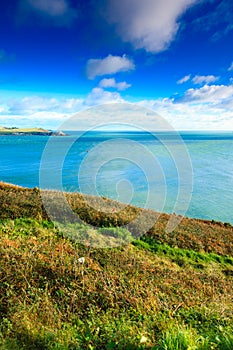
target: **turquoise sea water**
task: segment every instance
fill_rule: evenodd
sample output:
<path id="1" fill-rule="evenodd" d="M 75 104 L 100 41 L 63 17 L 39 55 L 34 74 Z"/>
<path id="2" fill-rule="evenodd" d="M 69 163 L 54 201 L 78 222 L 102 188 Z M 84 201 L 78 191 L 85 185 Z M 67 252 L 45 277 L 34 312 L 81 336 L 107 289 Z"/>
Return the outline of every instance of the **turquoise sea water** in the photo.
<path id="1" fill-rule="evenodd" d="M 28 187 L 40 187 L 70 191 L 80 191 L 91 194 L 105 196 L 142 207 L 146 207 L 170 213 L 175 211 L 178 193 L 182 191 L 181 206 L 189 204 L 185 214 L 187 216 L 233 223 L 233 133 L 181 133 L 182 140 L 178 139 L 171 134 L 159 134 L 155 137 L 149 134 L 137 133 L 108 133 L 92 132 L 80 138 L 74 133 L 66 137 L 24 136 L 0 136 L 0 180 L 6 182 Z M 190 164 L 187 164 L 187 153 L 190 158 Z M 148 191 L 152 194 L 148 202 Z M 191 179 L 189 171 L 192 166 Z M 189 193 L 192 182 L 194 186 Z M 110 140 L 115 140 L 112 144 Z M 183 175 L 185 179 L 180 179 Z"/>

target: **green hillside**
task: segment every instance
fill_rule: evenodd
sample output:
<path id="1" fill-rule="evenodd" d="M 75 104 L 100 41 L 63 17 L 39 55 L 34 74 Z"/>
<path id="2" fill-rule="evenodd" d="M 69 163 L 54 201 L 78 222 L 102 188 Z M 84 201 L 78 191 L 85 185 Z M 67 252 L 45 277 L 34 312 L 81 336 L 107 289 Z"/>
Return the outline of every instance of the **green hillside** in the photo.
<path id="1" fill-rule="evenodd" d="M 0 126 L 0 135 L 6 135 L 23 134 L 48 134 L 52 133 L 48 130 L 40 128 L 22 128 L 10 127 L 12 128 L 4 127 Z"/>
<path id="2" fill-rule="evenodd" d="M 169 234 L 164 230 L 170 215 L 162 214 L 152 229 L 141 237 L 137 237 L 140 227 L 128 226 L 129 231 L 119 227 L 129 222 L 142 211 L 138 208 L 127 206 L 105 199 L 106 207 L 111 206 L 118 210 L 105 215 L 98 212 L 98 204 L 103 205 L 100 199 L 92 197 L 96 209 L 90 208 L 85 197 L 79 194 L 66 194 L 67 201 L 84 222 L 92 224 L 95 229 L 84 223 L 75 226 L 76 236 L 68 238 L 65 230 L 60 229 L 49 220 L 42 204 L 40 191 L 36 189 L 28 189 L 0 183 L 0 201 L 1 205 L 0 220 L 1 242 L 0 249 L 0 310 L 2 322 L 0 328 L 0 349 L 62 349 L 139 349 L 176 350 L 233 349 L 233 300 L 232 296 L 233 282 L 233 226 L 226 224 L 185 218 L 174 232 Z M 129 238 L 128 243 L 115 248 L 97 248 L 79 243 L 78 237 L 109 239 L 112 235 L 114 239 Z M 49 192 L 50 198 L 54 198 L 54 216 L 59 209 L 59 203 L 55 203 L 56 192 Z M 158 216 L 154 212 L 148 211 L 144 217 Z M 84 264 L 78 260 L 84 256 Z"/>

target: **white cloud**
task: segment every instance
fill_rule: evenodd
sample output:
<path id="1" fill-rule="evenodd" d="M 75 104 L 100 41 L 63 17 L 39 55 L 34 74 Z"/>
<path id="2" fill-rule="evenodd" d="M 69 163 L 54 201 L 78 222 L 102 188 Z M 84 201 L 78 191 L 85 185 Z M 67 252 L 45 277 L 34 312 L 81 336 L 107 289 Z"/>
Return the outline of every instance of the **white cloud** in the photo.
<path id="1" fill-rule="evenodd" d="M 193 105 L 192 103 L 175 103 L 172 99 L 166 98 L 165 99 L 149 100 L 145 100 L 138 103 L 141 105 L 152 109 L 156 112 L 162 117 L 166 119 L 176 130 L 209 130 L 207 131 L 214 130 L 226 130 L 228 131 L 233 130 L 233 105 L 231 110 L 224 108 L 218 108 L 214 106 L 210 105 L 206 106 L 207 105 L 201 103 Z"/>
<path id="2" fill-rule="evenodd" d="M 192 80 L 193 83 L 197 85 L 201 85 L 201 84 L 205 83 L 207 84 L 212 83 L 218 80 L 219 78 L 219 77 L 211 75 L 203 76 L 196 75 Z"/>
<path id="3" fill-rule="evenodd" d="M 144 49 L 149 52 L 155 53 L 163 51 L 168 48 L 170 44 L 175 38 L 180 26 L 179 20 L 182 14 L 191 6 L 198 2 L 198 0 L 126 0 L 122 1 L 116 0 L 108 0 L 108 19 L 111 23 L 115 23 L 118 33 L 124 41 L 132 43 L 136 49 Z"/>
<path id="4" fill-rule="evenodd" d="M 109 75 L 114 74 L 118 72 L 129 71 L 135 69 L 135 66 L 132 60 L 126 57 L 126 55 L 120 56 L 116 56 L 108 55 L 106 58 L 102 59 L 89 59 L 87 63 L 86 69 L 87 75 L 89 79 L 93 79 L 97 76 Z"/>
<path id="5" fill-rule="evenodd" d="M 1 101 L 0 108 L 0 125 L 7 126 L 43 127 L 46 128 L 56 128 L 70 116 L 85 108 L 85 99 L 65 98 L 61 99 L 44 97 L 36 96 L 25 96 L 27 97 L 10 99 L 6 101 Z"/>
<path id="6" fill-rule="evenodd" d="M 228 69 L 228 71 L 233 71 L 233 62 L 232 62 Z"/>
<path id="7" fill-rule="evenodd" d="M 106 91 L 99 87 L 92 90 L 85 98 L 65 98 L 61 99 L 35 96 L 30 96 L 14 99 L 10 99 L 6 101 L 1 101 L 0 106 L 0 125 L 13 126 L 32 126 L 53 127 L 58 122 L 62 121 L 80 111 L 88 107 L 105 103 L 122 102 L 123 100 L 118 92 L 114 92 Z"/>
<path id="8" fill-rule="evenodd" d="M 219 77 L 213 75 L 209 75 L 203 76 L 197 75 L 192 78 L 192 81 L 195 85 L 208 84 L 215 82 L 215 81 L 219 80 Z M 190 80 L 191 79 L 191 75 L 187 75 L 177 81 L 177 84 L 182 84 Z"/>
<path id="9" fill-rule="evenodd" d="M 56 105 L 57 103 L 56 99 L 50 98 L 52 99 L 47 99 L 40 97 L 36 96 L 32 96 L 34 97 L 25 97 L 21 99 L 13 99 L 8 101 L 8 110 L 9 114 L 14 114 L 21 115 L 21 114 L 25 115 L 29 115 L 35 112 L 38 112 L 46 109 L 49 110 L 56 109 Z"/>
<path id="10" fill-rule="evenodd" d="M 182 84 L 190 80 L 191 76 L 192 75 L 187 75 L 185 76 L 179 80 L 178 79 L 177 84 Z"/>
<path id="11" fill-rule="evenodd" d="M 0 107 L 0 114 L 17 115 L 29 116 L 35 113 L 45 112 L 54 113 L 52 112 L 59 113 L 72 113 L 80 109 L 83 104 L 84 99 L 76 99 L 72 98 L 68 99 L 63 99 L 49 98 L 37 96 L 27 96 L 27 97 L 11 99 L 3 103 Z"/>
<path id="12" fill-rule="evenodd" d="M 119 102 L 123 102 L 123 100 L 118 92 L 112 92 L 106 91 L 99 87 L 95 87 L 88 95 L 85 101 L 85 106 L 92 106 L 107 103 Z"/>
<path id="13" fill-rule="evenodd" d="M 175 129 L 180 130 L 233 130 L 233 85 L 204 85 L 206 86 L 196 89 L 190 89 L 185 92 L 184 96 L 178 99 L 168 98 L 153 100 L 147 100 L 139 102 L 139 104 L 146 106 L 155 110 L 158 114 L 167 119 L 167 120 Z"/>
<path id="14" fill-rule="evenodd" d="M 186 91 L 183 97 L 180 98 L 176 101 L 180 102 L 199 103 L 205 103 L 217 105 L 222 104 L 230 99 L 232 102 L 233 98 L 233 85 L 214 85 L 208 86 L 210 85 L 206 85 L 198 89 L 194 89 L 192 88 Z"/>
<path id="15" fill-rule="evenodd" d="M 77 15 L 75 11 L 70 5 L 68 0 L 21 0 L 21 8 L 25 13 L 30 15 L 30 12 L 33 11 L 34 13 L 38 13 L 45 16 L 52 18 L 53 22 L 57 25 L 68 25 L 75 19 Z"/>
<path id="16" fill-rule="evenodd" d="M 131 88 L 131 84 L 126 83 L 125 81 L 123 82 L 115 82 L 117 81 L 113 78 L 104 78 L 106 79 L 102 79 L 99 84 L 99 87 L 104 88 L 114 88 L 121 91 L 128 89 L 130 86 Z"/>
<path id="17" fill-rule="evenodd" d="M 0 125 L 10 127 L 8 126 L 25 127 L 39 127 L 51 129 L 55 129 L 59 127 L 59 125 L 67 119 L 67 115 L 63 114 L 64 113 L 50 112 L 45 111 L 43 112 L 39 112 L 28 115 L 17 115 L 19 114 L 13 115 L 0 115 Z"/>

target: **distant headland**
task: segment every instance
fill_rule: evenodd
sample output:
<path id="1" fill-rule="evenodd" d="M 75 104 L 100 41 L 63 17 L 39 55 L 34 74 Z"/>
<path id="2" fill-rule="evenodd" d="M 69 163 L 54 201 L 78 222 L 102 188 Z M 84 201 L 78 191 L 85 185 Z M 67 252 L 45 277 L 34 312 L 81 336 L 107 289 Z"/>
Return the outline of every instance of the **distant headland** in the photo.
<path id="1" fill-rule="evenodd" d="M 0 136 L 3 135 L 13 135 L 11 136 L 25 135 L 30 136 L 35 135 L 40 136 L 38 135 L 45 136 L 66 136 L 66 134 L 64 132 L 60 131 L 54 131 L 41 128 L 26 128 L 8 127 L 4 127 L 0 126 Z"/>

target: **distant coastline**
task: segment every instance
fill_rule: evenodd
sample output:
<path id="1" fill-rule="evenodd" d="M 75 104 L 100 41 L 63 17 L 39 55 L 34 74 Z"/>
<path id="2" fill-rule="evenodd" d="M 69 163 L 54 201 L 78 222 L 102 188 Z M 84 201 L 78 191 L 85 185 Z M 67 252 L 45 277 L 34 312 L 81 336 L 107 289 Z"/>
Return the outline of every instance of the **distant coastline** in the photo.
<path id="1" fill-rule="evenodd" d="M 36 135 L 37 136 L 66 136 L 66 134 L 64 132 L 60 131 L 54 131 L 41 128 L 27 128 L 7 127 L 1 127 L 0 125 L 0 136 L 17 136 L 21 135 L 30 136 Z"/>

